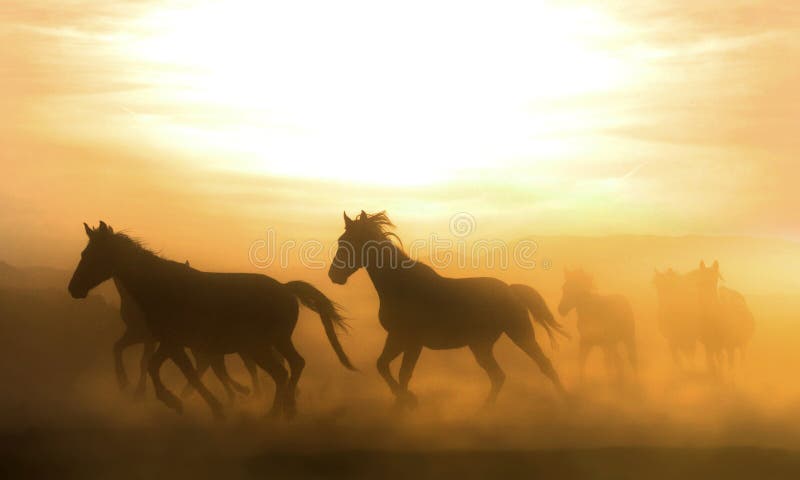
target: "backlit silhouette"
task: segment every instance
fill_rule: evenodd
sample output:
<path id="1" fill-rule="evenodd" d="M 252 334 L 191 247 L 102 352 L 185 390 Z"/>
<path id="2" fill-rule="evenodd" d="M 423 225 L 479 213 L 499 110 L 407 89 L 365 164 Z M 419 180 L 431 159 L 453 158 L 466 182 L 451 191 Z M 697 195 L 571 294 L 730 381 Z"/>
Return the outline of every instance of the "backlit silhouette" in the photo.
<path id="1" fill-rule="evenodd" d="M 160 343 L 150 361 L 148 368 L 157 397 L 176 412 L 182 412 L 182 402 L 162 384 L 159 370 L 166 359 L 172 359 L 209 406 L 216 418 L 222 417 L 222 405 L 202 383 L 184 348 L 189 347 L 214 355 L 237 353 L 248 355 L 272 377 L 276 384 L 276 391 L 270 415 L 295 415 L 295 389 L 305 362 L 292 343 L 291 336 L 298 318 L 299 302 L 320 314 L 325 331 L 341 363 L 348 368 L 353 368 L 336 337 L 335 327 L 344 322 L 335 305 L 317 289 L 305 282 L 294 281 L 283 284 L 265 275 L 242 273 L 215 273 L 198 271 L 181 263 L 164 259 L 143 247 L 140 243 L 102 223 L 95 230 L 83 224 L 89 240 L 69 284 L 69 291 L 74 298 L 85 298 L 90 290 L 111 277 L 117 278 L 134 299 L 144 314 L 148 328 Z M 289 362 L 291 376 L 270 351 L 272 346 Z"/>
<path id="2" fill-rule="evenodd" d="M 114 284 L 120 296 L 120 315 L 126 327 L 122 337 L 114 343 L 114 354 L 116 374 L 120 388 L 124 390 L 127 386 L 128 380 L 123 361 L 122 354 L 127 347 L 141 343 L 143 344 L 143 351 L 140 360 L 140 370 L 138 383 L 134 394 L 136 398 L 142 398 L 145 392 L 149 359 L 155 351 L 157 341 L 151 334 L 147 326 L 145 315 L 132 296 L 118 279 L 114 277 Z M 213 370 L 225 389 L 230 400 L 235 399 L 235 392 L 245 395 L 250 394 L 250 389 L 239 383 L 229 376 L 224 363 L 224 358 L 214 357 L 197 350 L 192 350 L 199 376 L 202 377 L 209 366 L 214 365 Z M 251 376 L 254 391 L 260 391 L 256 363 L 244 356 L 243 361 Z M 193 392 L 190 384 L 184 390 L 184 395 Z"/>
<path id="3" fill-rule="evenodd" d="M 719 263 L 715 261 L 710 268 L 702 260 L 698 268 L 684 275 L 670 271 L 665 274 L 655 275 L 656 287 L 659 291 L 660 311 L 670 312 L 671 318 L 664 323 L 686 324 L 683 342 L 687 347 L 690 343 L 688 336 L 695 333 L 695 341 L 699 341 L 705 349 L 707 370 L 713 375 L 719 375 L 724 358 L 727 357 L 729 367 L 734 367 L 737 352 L 741 360 L 754 330 L 754 319 L 743 296 L 737 291 L 724 287 L 719 287 L 720 273 Z M 675 327 L 668 327 L 667 331 L 673 332 Z"/>
<path id="4" fill-rule="evenodd" d="M 593 278 L 582 270 L 571 271 L 565 270 L 565 279 L 561 301 L 558 308 L 560 315 L 565 316 L 574 308 L 578 314 L 577 327 L 580 334 L 579 355 L 579 375 L 582 382 L 584 378 L 586 362 L 589 354 L 594 347 L 603 348 L 610 374 L 612 366 L 616 372 L 618 380 L 622 379 L 624 371 L 618 347 L 622 343 L 626 348 L 628 360 L 635 374 L 637 369 L 637 352 L 635 340 L 635 330 L 633 312 L 627 299 L 621 295 L 601 295 L 595 292 Z"/>
<path id="5" fill-rule="evenodd" d="M 503 333 L 532 358 L 561 395 L 564 390 L 555 369 L 536 342 L 529 311 L 553 339 L 553 330 L 563 333 L 561 327 L 554 319 L 541 296 L 532 288 L 522 285 L 508 285 L 499 280 L 487 277 L 455 279 L 441 276 L 428 266 L 410 259 L 407 254 L 389 238 L 395 235 L 387 230 L 394 226 L 384 212 L 370 215 L 363 211 L 354 221 L 344 214 L 345 231 L 339 239 L 339 246 L 328 275 L 334 283 L 343 284 L 356 271 L 364 266 L 376 289 L 380 300 L 379 321 L 388 334 L 383 350 L 377 361 L 377 368 L 395 396 L 397 408 L 413 408 L 418 402 L 408 387 L 415 365 L 424 347 L 436 350 L 469 347 L 480 366 L 487 372 L 492 386 L 485 404 L 493 404 L 506 378 L 493 355 L 493 345 Z M 398 381 L 390 373 L 390 361 L 403 354 Z"/>

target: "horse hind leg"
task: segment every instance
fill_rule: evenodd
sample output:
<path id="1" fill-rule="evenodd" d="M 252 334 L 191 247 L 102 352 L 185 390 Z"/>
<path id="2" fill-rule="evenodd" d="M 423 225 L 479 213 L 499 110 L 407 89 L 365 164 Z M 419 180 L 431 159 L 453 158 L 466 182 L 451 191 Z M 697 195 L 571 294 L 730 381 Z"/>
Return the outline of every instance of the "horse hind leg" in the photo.
<path id="1" fill-rule="evenodd" d="M 532 327 L 526 318 L 525 324 L 528 328 L 517 331 L 512 330 L 506 332 L 513 342 L 527 354 L 538 366 L 542 372 L 553 384 L 559 394 L 566 397 L 566 392 L 554 367 L 549 359 L 544 353 L 536 341 Z"/>
<path id="2" fill-rule="evenodd" d="M 493 354 L 493 344 L 478 344 L 469 346 L 476 359 L 480 367 L 484 369 L 489 377 L 491 384 L 491 388 L 489 394 L 486 399 L 484 405 L 487 407 L 493 405 L 496 401 L 498 395 L 505 381 L 506 376 L 497 362 Z"/>
<path id="3" fill-rule="evenodd" d="M 243 394 L 249 394 L 249 389 L 235 381 L 229 374 L 225 365 L 224 356 L 225 355 L 220 354 L 216 355 L 210 356 L 210 365 L 214 373 L 226 391 L 229 403 L 234 403 L 236 396 L 236 392 L 240 392 L 242 388 L 246 393 Z"/>
<path id="4" fill-rule="evenodd" d="M 288 383 L 288 388 L 293 398 L 296 398 L 297 388 L 301 375 L 305 367 L 306 362 L 296 349 L 291 340 L 291 338 L 287 338 L 276 345 L 277 352 L 271 352 L 276 359 L 280 361 L 277 354 L 282 355 L 289 364 L 290 376 Z M 293 405 L 287 405 L 287 415 L 293 416 L 296 412 L 288 410 L 297 408 Z"/>
<path id="5" fill-rule="evenodd" d="M 258 366 L 254 360 L 248 355 L 240 352 L 240 356 L 244 365 L 248 372 L 251 379 L 252 386 L 251 390 L 255 397 L 261 397 L 262 393 L 261 387 L 258 375 Z"/>
<path id="6" fill-rule="evenodd" d="M 276 359 L 270 348 L 266 349 L 256 349 L 246 354 L 258 364 L 258 365 L 269 374 L 276 384 L 276 390 L 272 405 L 268 413 L 270 417 L 277 417 L 282 413 L 286 412 L 287 416 L 295 414 L 295 402 L 288 385 L 289 374 L 280 361 Z"/>
<path id="7" fill-rule="evenodd" d="M 147 380 L 148 365 L 156 349 L 156 342 L 151 339 L 144 342 L 142 355 L 140 359 L 140 377 L 133 397 L 138 400 L 142 400 L 145 395 Z"/>
<path id="8" fill-rule="evenodd" d="M 201 379 L 210 366 L 210 360 L 209 356 L 199 350 L 191 349 L 192 354 L 195 359 L 195 367 L 197 374 Z M 188 380 L 181 393 L 181 397 L 187 398 L 194 393 L 194 388 Z"/>

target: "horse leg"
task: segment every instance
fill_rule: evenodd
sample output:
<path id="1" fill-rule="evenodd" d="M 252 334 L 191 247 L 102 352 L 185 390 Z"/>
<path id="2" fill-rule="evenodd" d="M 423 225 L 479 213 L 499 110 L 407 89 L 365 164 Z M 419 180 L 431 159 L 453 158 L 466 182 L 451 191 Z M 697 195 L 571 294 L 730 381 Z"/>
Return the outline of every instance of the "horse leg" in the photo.
<path id="1" fill-rule="evenodd" d="M 295 414 L 295 409 L 294 398 L 289 396 L 288 381 L 289 375 L 286 369 L 273 353 L 270 348 L 254 350 L 248 354 L 255 362 L 271 376 L 276 385 L 276 390 L 272 405 L 267 416 L 276 417 L 285 411 L 288 417 Z"/>
<path id="2" fill-rule="evenodd" d="M 209 390 L 205 386 L 200 379 L 199 375 L 187 354 L 182 347 L 175 347 L 170 350 L 172 359 L 193 387 L 207 403 L 215 419 L 219 420 L 224 418 L 221 404 Z"/>
<path id="3" fill-rule="evenodd" d="M 491 383 L 491 388 L 488 396 L 485 401 L 484 406 L 488 407 L 494 404 L 499 393 L 505 381 L 506 376 L 497 362 L 493 354 L 493 344 L 483 343 L 469 346 L 480 367 L 484 369 L 488 375 Z"/>
<path id="4" fill-rule="evenodd" d="M 400 385 L 391 375 L 390 366 L 391 361 L 401 354 L 404 348 L 398 338 L 390 333 L 387 337 L 383 350 L 376 363 L 378 372 L 388 385 L 391 391 L 395 396 L 399 396 L 402 392 Z"/>
<path id="5" fill-rule="evenodd" d="M 261 397 L 262 393 L 259 379 L 258 374 L 258 367 L 256 363 L 249 355 L 243 353 L 239 353 L 243 363 L 249 374 L 251 379 L 252 388 L 251 390 L 255 397 Z"/>
<path id="6" fill-rule="evenodd" d="M 246 388 L 231 378 L 228 373 L 224 361 L 224 355 L 220 354 L 218 355 L 209 356 L 209 363 L 214 373 L 225 389 L 228 399 L 229 404 L 234 403 L 236 395 L 234 390 L 237 385 L 242 388 Z"/>
<path id="7" fill-rule="evenodd" d="M 131 334 L 129 330 L 126 329 L 122 336 L 113 344 L 113 352 L 115 364 L 115 371 L 120 390 L 124 390 L 128 387 L 129 381 L 124 366 L 122 355 L 124 350 L 128 347 L 141 341 L 142 340 L 135 335 Z"/>
<path id="8" fill-rule="evenodd" d="M 509 334 L 509 336 L 515 344 L 523 350 L 538 366 L 542 372 L 553 384 L 560 395 L 566 396 L 566 391 L 563 386 L 558 375 L 551 362 L 541 349 L 535 339 L 532 327 L 526 318 L 526 323 L 531 329 L 521 334 Z"/>
<path id="9" fill-rule="evenodd" d="M 399 408 L 407 408 L 412 409 L 416 408 L 418 402 L 413 393 L 409 391 L 408 387 L 413 371 L 421 353 L 422 345 L 416 345 L 406 349 L 403 354 L 402 362 L 399 371 L 399 388 L 401 393 L 396 397 L 396 406 Z"/>
<path id="10" fill-rule="evenodd" d="M 183 410 L 182 402 L 171 392 L 165 387 L 160 377 L 160 370 L 164 362 L 168 356 L 168 351 L 161 343 L 152 356 L 148 364 L 148 371 L 152 380 L 156 397 L 168 407 L 176 411 L 177 413 L 182 414 Z"/>
<path id="11" fill-rule="evenodd" d="M 140 375 L 137 387 L 134 393 L 134 397 L 139 400 L 144 399 L 147 381 L 147 371 L 150 360 L 154 353 L 156 346 L 155 340 L 151 339 L 145 341 L 142 355 L 140 359 Z"/>
<path id="12" fill-rule="evenodd" d="M 585 378 L 585 373 L 587 360 L 592 347 L 592 344 L 582 338 L 579 345 L 578 368 L 579 366 L 579 383 L 583 385 Z"/>
<path id="13" fill-rule="evenodd" d="M 628 361 L 630 363 L 633 375 L 635 381 L 638 381 L 638 353 L 635 338 L 629 337 L 624 340 Z"/>
<path id="14" fill-rule="evenodd" d="M 198 377 L 202 378 L 210 365 L 210 359 L 206 354 L 194 349 L 190 349 L 195 359 L 196 368 L 195 366 Z M 194 392 L 194 388 L 188 380 L 182 391 L 181 397 L 188 398 Z"/>
<path id="15" fill-rule="evenodd" d="M 285 358 L 289 365 L 290 373 L 291 373 L 288 385 L 288 388 L 293 398 L 296 398 L 297 387 L 301 375 L 306 363 L 303 357 L 297 351 L 290 338 L 287 338 L 277 343 L 276 348 L 277 352 L 281 354 Z"/>
<path id="16" fill-rule="evenodd" d="M 616 345 L 612 344 L 613 345 L 606 345 L 603 350 L 605 355 L 606 367 L 607 374 L 609 379 L 613 379 L 617 385 L 621 385 L 623 382 L 623 375 L 622 362 Z"/>

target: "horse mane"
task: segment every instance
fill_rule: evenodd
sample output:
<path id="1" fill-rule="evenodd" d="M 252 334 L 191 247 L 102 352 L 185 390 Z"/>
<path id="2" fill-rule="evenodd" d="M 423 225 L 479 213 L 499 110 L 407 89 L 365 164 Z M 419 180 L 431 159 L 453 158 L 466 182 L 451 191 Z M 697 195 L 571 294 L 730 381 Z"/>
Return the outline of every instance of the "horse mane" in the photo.
<path id="1" fill-rule="evenodd" d="M 398 237 L 400 236 L 389 230 L 396 227 L 384 211 L 372 214 L 370 214 L 363 211 L 358 216 L 357 214 L 355 221 L 360 222 L 362 228 L 366 229 L 369 236 L 385 240 L 391 240 L 392 236 L 399 242 L 401 250 L 403 245 L 402 240 Z"/>

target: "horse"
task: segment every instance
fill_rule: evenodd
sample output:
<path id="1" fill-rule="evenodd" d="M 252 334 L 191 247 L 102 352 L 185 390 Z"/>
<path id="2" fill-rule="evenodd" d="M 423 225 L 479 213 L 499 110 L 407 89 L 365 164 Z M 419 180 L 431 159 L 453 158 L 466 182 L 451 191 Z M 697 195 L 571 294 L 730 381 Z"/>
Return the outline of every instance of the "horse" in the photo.
<path id="1" fill-rule="evenodd" d="M 657 293 L 658 301 L 658 315 L 659 329 L 668 342 L 670 351 L 674 362 L 679 369 L 684 370 L 687 362 L 693 365 L 699 334 L 699 328 L 697 318 L 698 313 L 697 296 L 693 292 L 697 287 L 688 283 L 684 276 L 671 269 L 661 272 L 656 269 L 652 281 Z"/>
<path id="2" fill-rule="evenodd" d="M 618 380 L 622 379 L 623 367 L 618 348 L 620 342 L 626 347 L 627 357 L 635 376 L 637 372 L 637 352 L 635 340 L 635 327 L 633 311 L 627 299 L 621 295 L 600 295 L 595 292 L 593 278 L 581 269 L 573 271 L 564 270 L 565 281 L 562 288 L 562 298 L 558 307 L 559 313 L 564 317 L 575 308 L 577 315 L 577 327 L 580 335 L 579 348 L 579 378 L 582 384 L 585 376 L 585 367 L 588 356 L 594 347 L 600 347 L 604 350 L 609 369 L 613 365 L 617 372 Z"/>
<path id="3" fill-rule="evenodd" d="M 438 350 L 468 347 L 490 379 L 491 387 L 485 405 L 493 405 L 505 381 L 505 375 L 493 355 L 493 346 L 503 332 L 535 362 L 561 395 L 566 395 L 557 372 L 536 341 L 529 311 L 555 342 L 553 331 L 566 335 L 561 327 L 554 319 L 542 297 L 533 289 L 524 285 L 509 285 L 497 279 L 484 277 L 462 278 L 458 279 L 441 276 L 428 265 L 411 259 L 391 238 L 398 238 L 390 229 L 394 226 L 385 212 L 369 214 L 363 211 L 353 220 L 344 213 L 344 232 L 338 239 L 338 248 L 328 273 L 332 283 L 344 285 L 352 274 L 361 268 L 365 268 L 377 292 L 380 303 L 378 315 L 380 324 L 387 331 L 387 338 L 377 362 L 377 370 L 395 396 L 395 408 L 402 410 L 415 408 L 418 402 L 409 385 L 415 366 L 423 348 Z M 398 380 L 391 375 L 390 362 L 402 354 Z"/>
<path id="4" fill-rule="evenodd" d="M 727 355 L 729 367 L 733 369 L 735 353 L 739 351 L 742 358 L 747 345 L 754 332 L 754 319 L 742 295 L 734 290 L 719 286 L 719 281 L 724 280 L 720 272 L 719 262 L 715 261 L 711 267 L 707 267 L 704 261 L 700 262 L 699 268 L 686 275 L 689 281 L 696 285 L 699 311 L 700 333 L 700 340 L 705 346 L 709 372 L 716 376 L 720 374 L 723 354 Z"/>
<path id="5" fill-rule="evenodd" d="M 173 360 L 193 387 L 207 403 L 214 417 L 220 419 L 224 417 L 221 404 L 202 382 L 184 349 L 188 347 L 216 356 L 232 353 L 246 354 L 272 377 L 277 387 L 269 416 L 283 415 L 291 419 L 296 413 L 295 392 L 305 361 L 293 345 L 291 337 L 298 319 L 300 303 L 319 314 L 328 339 L 340 362 L 348 369 L 354 369 L 336 336 L 336 326 L 344 326 L 344 320 L 337 305 L 309 283 L 298 281 L 283 283 L 265 275 L 246 273 L 221 273 L 200 271 L 177 262 L 162 258 L 124 233 L 116 232 L 102 221 L 94 230 L 84 223 L 85 232 L 89 240 L 68 286 L 69 293 L 76 299 L 85 298 L 91 289 L 115 276 L 130 294 L 144 314 L 148 329 L 160 343 L 149 362 L 148 369 L 158 399 L 178 413 L 183 411 L 182 401 L 165 387 L 160 378 L 160 369 L 167 359 Z M 288 362 L 291 375 L 270 351 L 273 346 Z"/>
<path id="6" fill-rule="evenodd" d="M 141 343 L 144 347 L 140 361 L 140 370 L 139 379 L 134 394 L 135 398 L 140 399 L 144 397 L 146 387 L 147 367 L 150 358 L 153 354 L 158 342 L 151 334 L 147 326 L 145 315 L 132 296 L 117 277 L 113 277 L 114 284 L 120 297 L 120 315 L 125 325 L 125 330 L 120 338 L 114 343 L 113 350 L 116 375 L 121 390 L 126 390 L 128 383 L 128 378 L 125 370 L 122 356 L 125 349 L 130 346 Z M 191 350 L 195 359 L 198 375 L 202 378 L 204 372 L 213 364 L 213 370 L 225 389 L 230 402 L 235 398 L 235 392 L 247 396 L 251 390 L 230 377 L 224 364 L 224 359 L 212 358 L 200 351 Z M 253 390 L 258 394 L 260 390 L 256 363 L 244 355 L 242 359 L 252 379 Z M 184 397 L 193 391 L 191 385 L 187 385 L 182 393 Z M 189 268 L 189 262 L 184 263 Z"/>

